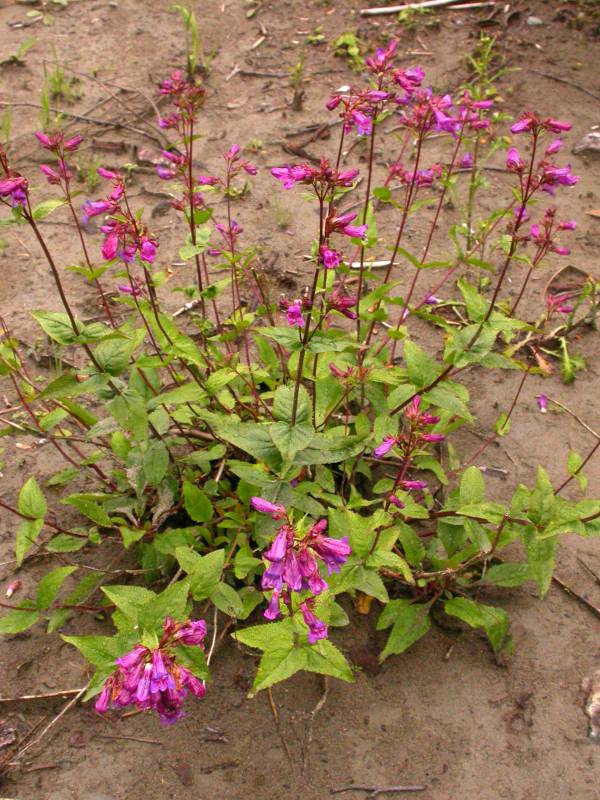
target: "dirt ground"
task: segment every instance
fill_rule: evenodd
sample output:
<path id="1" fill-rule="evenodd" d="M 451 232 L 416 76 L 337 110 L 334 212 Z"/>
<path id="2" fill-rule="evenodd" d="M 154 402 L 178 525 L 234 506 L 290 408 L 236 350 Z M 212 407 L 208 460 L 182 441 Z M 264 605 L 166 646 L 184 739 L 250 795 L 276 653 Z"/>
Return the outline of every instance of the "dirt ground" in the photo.
<path id="1" fill-rule="evenodd" d="M 599 798 L 600 748 L 587 740 L 581 680 L 600 667 L 600 621 L 554 584 L 543 602 L 525 589 L 487 591 L 486 600 L 502 603 L 511 615 L 515 654 L 499 665 L 480 636 L 437 628 L 402 656 L 377 665 L 384 634 L 375 631 L 376 614 L 353 617 L 350 627 L 335 631 L 335 641 L 361 669 L 353 686 L 330 681 L 324 705 L 312 716 L 326 686 L 317 675 L 301 675 L 273 690 L 281 721 L 277 731 L 266 696 L 246 699 L 256 661 L 230 643 L 218 651 L 206 700 L 188 703 L 188 717 L 173 728 L 163 729 L 154 717 L 101 718 L 88 707 L 73 708 L 0 788 L 2 796 L 24 800 L 145 800 L 221 797 L 230 800 L 292 798 L 319 800 L 350 783 L 376 787 L 424 783 L 423 800 L 559 800 Z M 200 158 L 207 172 L 231 143 L 261 139 L 264 148 L 253 157 L 261 169 L 250 196 L 239 204 L 238 220 L 257 236 L 268 268 L 283 287 L 302 286 L 302 256 L 311 237 L 312 213 L 268 178 L 268 167 L 297 160 L 283 151 L 280 142 L 302 144 L 307 135 L 286 138 L 285 134 L 330 119 L 323 103 L 333 89 L 357 79 L 344 60 L 333 57 L 330 42 L 344 31 L 354 31 L 371 47 L 382 34 L 397 34 L 404 64 L 422 63 L 436 89 L 454 90 L 467 76 L 464 54 L 473 50 L 480 29 L 495 35 L 510 72 L 498 83 L 508 113 L 531 109 L 574 121 L 567 150 L 600 121 L 600 102 L 576 88 L 581 86 L 600 97 L 600 43 L 590 26 L 578 31 L 567 23 L 577 3 L 512 2 L 512 13 L 490 20 L 490 7 L 468 12 L 438 11 L 439 26 L 406 31 L 391 15 L 361 20 L 355 0 L 268 0 L 253 4 L 235 0 L 200 0 L 194 3 L 205 49 L 212 52 Z M 70 1 L 49 26 L 12 27 L 27 20 L 28 5 L 0 2 L 0 62 L 10 57 L 28 36 L 36 39 L 24 65 L 0 65 L 0 101 L 12 104 L 12 152 L 22 168 L 34 175 L 42 156 L 30 133 L 39 127 L 37 105 L 43 72 L 57 61 L 80 74 L 79 97 L 67 110 L 144 130 L 156 82 L 183 61 L 179 20 L 165 0 Z M 576 344 L 589 363 L 571 387 L 557 379 L 531 379 L 513 416 L 510 435 L 486 451 L 477 465 L 489 467 L 487 482 L 497 498 L 506 498 L 519 482 L 531 482 L 537 463 L 544 463 L 556 483 L 563 479 L 568 449 L 584 452 L 592 445 L 582 428 L 567 415 L 540 415 L 533 398 L 542 388 L 599 429 L 598 336 L 589 334 Z M 39 627 L 0 642 L 0 696 L 9 697 L 83 686 L 87 675 L 76 651 Z M 7 231 L 0 256 L 0 312 L 37 357 L 43 343 L 28 313 L 34 308 L 59 309 L 48 271 L 27 233 Z M 127 130 L 81 122 L 91 149 L 109 168 L 139 159 L 132 191 L 149 212 L 165 266 L 183 237 L 182 223 L 169 214 L 150 161 L 159 143 Z M 575 190 L 558 198 L 563 218 L 579 221 L 570 263 L 599 277 L 598 248 L 600 221 L 585 213 L 600 206 L 600 160 L 584 155 L 570 157 L 574 172 L 583 178 Z M 59 468 L 53 453 L 29 440 L 30 450 L 5 442 L 0 497 L 9 501 L 29 474 L 46 475 Z M 600 552 L 596 541 L 566 539 L 558 557 L 557 575 L 599 605 L 600 589 L 581 565 L 581 560 L 600 573 Z M 489 430 L 504 399 L 512 397 L 519 376 L 494 373 L 493 377 L 468 379 L 479 421 L 475 433 Z M 0 733 L 12 728 L 22 737 L 33 725 L 46 725 L 63 705 L 60 700 L 0 704 Z M 0 513 L 0 588 L 15 578 L 13 555 L 15 519 Z M 57 213 L 44 226 L 51 245 L 67 266 L 78 256 L 65 219 Z M 305 60 L 304 110 L 291 112 L 289 72 L 303 48 Z M 98 314 L 95 297 L 71 274 L 66 279 L 82 317 Z M 536 310 L 547 278 L 562 264 L 557 259 L 531 287 L 528 306 Z M 90 619 L 68 622 L 64 632 L 106 633 L 107 625 Z M 22 597 L 39 578 L 42 569 L 33 562 L 21 569 Z M 305 145 L 310 154 L 333 154 L 334 138 Z M 600 495 L 600 462 L 589 467 L 590 495 Z M 465 431 L 458 442 L 462 453 L 472 453 L 481 440 Z M 485 204 L 494 202 L 505 177 L 493 172 Z M 320 25 L 327 45 L 302 45 Z M 164 293 L 166 306 L 181 306 L 181 295 Z M 244 76 L 243 71 L 278 74 L 283 77 Z M 294 764 L 284 754 L 280 732 L 288 743 Z M 347 161 L 352 166 L 363 156 L 357 147 Z M 176 266 L 173 285 L 187 280 Z M 422 234 L 417 224 L 411 234 L 417 245 Z M 92 236 L 91 247 L 99 249 L 101 238 Z M 566 85 L 539 73 L 564 78 Z M 122 144 L 134 140 L 136 152 Z M 532 15 L 543 24 L 527 24 Z M 352 791 L 343 798 L 366 796 Z"/>

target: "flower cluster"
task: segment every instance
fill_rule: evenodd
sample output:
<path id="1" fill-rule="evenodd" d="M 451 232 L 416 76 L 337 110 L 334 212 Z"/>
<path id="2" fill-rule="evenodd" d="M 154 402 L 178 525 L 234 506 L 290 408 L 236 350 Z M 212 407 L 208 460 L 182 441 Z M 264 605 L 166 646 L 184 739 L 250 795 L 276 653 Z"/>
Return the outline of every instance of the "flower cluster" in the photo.
<path id="1" fill-rule="evenodd" d="M 202 620 L 179 623 L 167 616 L 163 626 L 163 634 L 158 647 L 152 650 L 140 644 L 123 656 L 116 659 L 117 669 L 105 682 L 104 686 L 96 701 L 95 708 L 98 713 L 105 713 L 110 707 L 119 708 L 134 704 L 141 710 L 155 709 L 162 723 L 171 724 L 184 716 L 182 705 L 188 692 L 200 698 L 205 696 L 205 685 L 191 671 L 177 663 L 175 648 L 179 645 L 203 647 L 203 641 L 206 635 L 206 623 Z"/>
<path id="2" fill-rule="evenodd" d="M 105 199 L 97 201 L 87 200 L 83 206 L 82 221 L 84 225 L 93 217 L 106 214 L 109 218 L 99 228 L 105 235 L 102 251 L 103 257 L 107 260 L 112 260 L 118 256 L 125 263 L 132 263 L 138 255 L 142 262 L 154 263 L 158 243 L 155 237 L 149 234 L 147 227 L 141 223 L 139 219 L 133 215 L 126 200 L 124 178 L 119 172 L 108 170 L 101 167 L 97 171 L 101 177 L 112 182 L 112 189 Z"/>
<path id="3" fill-rule="evenodd" d="M 413 480 L 405 479 L 404 476 L 410 467 L 413 454 L 423 443 L 438 443 L 446 439 L 444 434 L 431 432 L 428 428 L 435 425 L 440 421 L 440 417 L 420 409 L 422 398 L 416 394 L 404 410 L 404 418 L 407 429 L 394 436 L 386 436 L 373 452 L 373 456 L 378 459 L 382 458 L 390 452 L 396 445 L 401 450 L 403 466 L 394 488 L 400 487 L 406 491 L 415 490 L 421 490 L 427 488 L 427 482 L 420 480 Z M 393 504 L 401 508 L 404 504 L 393 494 L 387 499 Z"/>
<path id="4" fill-rule="evenodd" d="M 329 575 L 338 571 L 346 561 L 351 551 L 347 536 L 337 540 L 324 535 L 327 525 L 325 518 L 312 525 L 306 534 L 299 534 L 287 516 L 285 508 L 258 497 L 252 497 L 251 504 L 254 509 L 280 520 L 286 517 L 286 521 L 279 529 L 271 545 L 262 555 L 269 564 L 263 575 L 261 583 L 263 590 L 274 590 L 264 615 L 268 619 L 272 620 L 281 616 L 280 599 L 291 609 L 291 593 L 310 592 L 311 597 L 300 605 L 304 619 L 309 628 L 309 641 L 327 637 L 327 627 L 312 614 L 313 599 L 329 587 L 320 574 L 319 564 L 324 563 Z"/>

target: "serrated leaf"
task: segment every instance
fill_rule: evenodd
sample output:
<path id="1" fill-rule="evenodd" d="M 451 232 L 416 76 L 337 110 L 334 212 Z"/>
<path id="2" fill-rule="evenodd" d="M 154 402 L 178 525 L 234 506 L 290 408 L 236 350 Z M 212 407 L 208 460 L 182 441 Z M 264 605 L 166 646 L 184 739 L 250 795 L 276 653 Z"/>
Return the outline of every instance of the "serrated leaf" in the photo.
<path id="1" fill-rule="evenodd" d="M 66 578 L 76 570 L 77 566 L 65 566 L 58 568 L 43 576 L 39 583 L 36 595 L 36 608 L 40 611 L 48 609 L 58 594 Z"/>
<path id="2" fill-rule="evenodd" d="M 473 628 L 483 628 L 494 650 L 499 651 L 506 642 L 509 624 L 508 616 L 502 609 L 485 605 L 464 597 L 454 597 L 444 602 L 445 612 L 462 620 Z"/>
<path id="3" fill-rule="evenodd" d="M 37 539 L 43 527 L 44 521 L 41 519 L 23 520 L 17 530 L 15 542 L 15 554 L 17 565 L 21 565 L 25 556 Z"/>
<path id="4" fill-rule="evenodd" d="M 18 501 L 18 511 L 27 517 L 34 519 L 43 519 L 47 513 L 47 503 L 41 490 L 34 477 L 30 477 L 23 486 L 20 491 Z"/>
<path id="5" fill-rule="evenodd" d="M 244 608 L 243 602 L 235 589 L 222 580 L 211 593 L 210 598 L 213 604 L 221 611 L 228 616 L 236 618 L 243 614 Z"/>
<path id="6" fill-rule="evenodd" d="M 390 601 L 383 610 L 377 623 L 377 629 L 381 630 L 393 626 L 383 651 L 380 656 L 381 661 L 385 660 L 389 655 L 402 653 L 427 633 L 430 627 L 430 619 L 429 614 L 430 604 L 417 603 L 407 599 L 396 599 Z"/>
<path id="7" fill-rule="evenodd" d="M 481 581 L 503 587 L 513 587 L 520 586 L 526 581 L 531 579 L 529 565 L 516 563 L 505 563 L 493 565 L 489 568 Z"/>
<path id="8" fill-rule="evenodd" d="M 37 622 L 40 616 L 38 611 L 33 609 L 14 609 L 0 619 L 0 634 L 6 635 L 19 633 L 27 629 Z"/>

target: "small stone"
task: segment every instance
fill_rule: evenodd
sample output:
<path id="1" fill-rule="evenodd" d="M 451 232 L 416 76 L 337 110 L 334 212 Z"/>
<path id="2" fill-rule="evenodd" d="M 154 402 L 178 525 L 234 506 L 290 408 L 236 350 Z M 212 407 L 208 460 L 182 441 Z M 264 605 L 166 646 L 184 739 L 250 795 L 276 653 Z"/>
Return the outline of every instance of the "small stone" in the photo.
<path id="1" fill-rule="evenodd" d="M 530 26 L 541 26 L 544 24 L 543 20 L 538 17 L 533 16 L 529 16 L 527 19 L 527 24 Z"/>

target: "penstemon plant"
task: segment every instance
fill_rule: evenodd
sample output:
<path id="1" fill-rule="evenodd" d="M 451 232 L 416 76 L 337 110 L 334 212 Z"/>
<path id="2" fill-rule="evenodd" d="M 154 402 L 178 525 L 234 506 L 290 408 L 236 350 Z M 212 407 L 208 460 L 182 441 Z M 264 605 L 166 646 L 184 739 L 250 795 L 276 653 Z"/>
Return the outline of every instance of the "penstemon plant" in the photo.
<path id="1" fill-rule="evenodd" d="M 378 630 L 391 629 L 380 659 L 406 651 L 445 613 L 485 632 L 495 652 L 511 650 L 507 613 L 480 600 L 486 586 L 513 587 L 534 580 L 542 596 L 549 588 L 561 534 L 600 534 L 600 499 L 566 500 L 561 492 L 574 479 L 585 489 L 583 468 L 598 448 L 569 456 L 567 479 L 556 488 L 540 465 L 535 486 L 517 485 L 508 504 L 487 497 L 483 472 L 472 464 L 497 437 L 505 435 L 529 374 L 553 370 L 549 358 L 566 350 L 570 332 L 595 322 L 597 288 L 591 280 L 577 292 L 548 294 L 544 311 L 534 323 L 515 317 L 531 275 L 542 269 L 548 255 L 569 253 L 561 238 L 576 226 L 538 201 L 579 180 L 556 161 L 568 123 L 526 112 L 510 129 L 528 148 L 509 147 L 506 164 L 513 188 L 503 205 L 479 219 L 476 200 L 488 158 L 503 146 L 492 99 L 475 88 L 453 97 L 425 89 L 422 69 L 397 69 L 394 41 L 365 61 L 366 85 L 334 95 L 326 106 L 342 120 L 338 150 L 315 164 L 292 164 L 271 169 L 283 192 L 304 188 L 319 213 L 303 292 L 276 298 L 259 265 L 259 249 L 248 242 L 233 210 L 258 168 L 233 144 L 215 175 L 197 175 L 195 159 L 205 88 L 178 70 L 159 86 L 172 107 L 159 124 L 173 140 L 156 172 L 171 188 L 173 210 L 186 221 L 187 237 L 179 252 L 191 275 L 183 308 L 169 314 L 160 303 L 167 274 L 158 268 L 159 242 L 131 201 L 127 180 L 117 169 L 97 169 L 108 186 L 103 198 L 77 206 L 72 159 L 83 139 L 57 130 L 35 134 L 51 161 L 40 169 L 58 196 L 33 204 L 33 189 L 0 149 L 0 200 L 9 211 L 3 224 L 29 225 L 50 268 L 64 311 L 32 314 L 54 346 L 75 352 L 71 366 L 44 384 L 30 375 L 5 320 L 0 348 L 0 373 L 10 381 L 21 410 L 2 435 L 42 435 L 67 463 L 42 489 L 34 476 L 26 481 L 15 504 L 0 504 L 21 519 L 15 542 L 17 564 L 42 554 L 61 564 L 43 576 L 33 598 L 12 606 L 0 622 L 0 633 L 13 635 L 43 620 L 54 633 L 78 614 L 112 615 L 113 635 L 64 637 L 96 668 L 87 690 L 99 713 L 133 704 L 169 723 L 179 719 L 186 694 L 203 697 L 215 648 L 230 627 L 237 642 L 262 652 L 251 694 L 304 670 L 352 681 L 353 669 L 328 635 L 349 621 L 339 596 L 350 595 L 362 611 L 378 606 Z M 451 441 L 455 430 L 475 422 L 461 374 L 465 370 L 520 370 L 518 391 L 476 453 L 461 458 Z M 82 260 L 69 268 L 95 287 L 104 316 L 96 322 L 78 320 L 63 284 L 63 267 L 42 233 L 41 220 L 60 207 L 71 216 Z M 384 122 L 392 117 L 402 141 L 381 182 L 375 166 L 375 143 L 386 144 Z M 366 139 L 368 158 L 359 188 L 359 170 L 341 168 L 345 142 L 354 134 Z M 414 339 L 415 324 L 427 325 L 444 340 L 441 359 L 424 351 Z M 382 281 L 375 271 L 379 221 L 392 229 Z M 426 207 L 421 250 L 407 243 L 407 223 Z M 91 253 L 86 226 L 95 217 L 102 218 L 102 254 Z M 429 164 L 426 145 L 432 136 L 448 143 L 446 160 Z M 465 219 L 446 230 L 439 217 L 450 197 Z M 522 283 L 512 305 L 502 294 L 508 275 Z M 347 208 L 347 194 L 363 191 L 358 212 Z M 425 293 L 418 283 L 432 270 L 440 276 Z M 104 566 L 90 570 L 85 560 L 94 548 Z M 209 201 L 220 193 L 224 211 L 220 220 Z M 444 300 L 438 295 L 455 284 L 460 295 Z M 549 399 L 539 395 L 539 408 L 546 412 Z"/>

